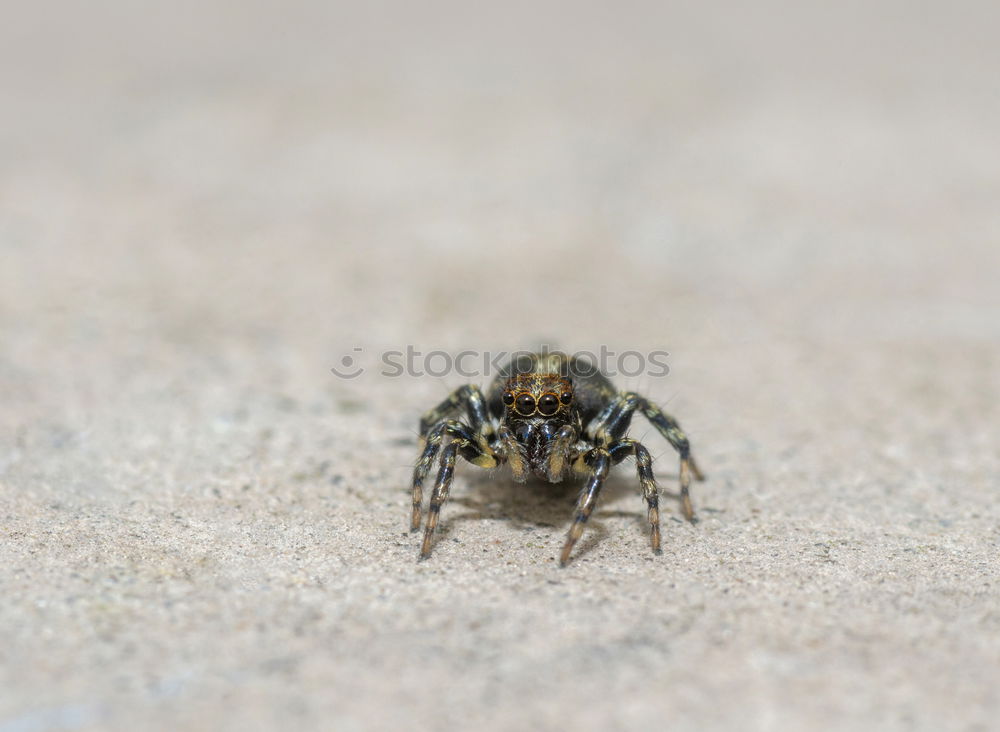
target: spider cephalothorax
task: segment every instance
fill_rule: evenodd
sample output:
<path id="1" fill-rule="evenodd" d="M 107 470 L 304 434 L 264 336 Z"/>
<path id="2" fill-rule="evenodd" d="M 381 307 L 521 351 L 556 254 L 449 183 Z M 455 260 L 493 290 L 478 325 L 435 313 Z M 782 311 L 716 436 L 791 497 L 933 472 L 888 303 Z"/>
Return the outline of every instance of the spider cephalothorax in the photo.
<path id="1" fill-rule="evenodd" d="M 680 454 L 681 505 L 688 520 L 694 519 L 689 493 L 690 477 L 703 478 L 690 453 L 689 442 L 677 422 L 654 404 L 634 392 L 617 392 L 607 378 L 595 369 L 561 353 L 528 354 L 512 360 L 495 379 L 486 396 L 474 385 L 462 386 L 420 421 L 423 448 L 413 474 L 411 528 L 419 529 L 422 517 L 423 482 L 440 451 L 440 466 L 432 494 L 420 557 L 428 557 L 441 506 L 448 497 L 457 455 L 482 468 L 508 464 L 516 481 L 525 481 L 530 474 L 555 484 L 571 473 L 587 477 L 577 504 L 576 515 L 560 557 L 560 563 L 565 564 L 593 509 L 610 466 L 630 457 L 635 459 L 640 486 L 647 503 L 652 549 L 660 551 L 658 488 L 653 476 L 649 452 L 642 444 L 625 436 L 634 413 L 640 411 Z M 464 412 L 466 422 L 454 419 Z"/>
<path id="2" fill-rule="evenodd" d="M 580 430 L 580 416 L 573 399 L 573 388 L 570 379 L 554 374 L 543 374 L 534 373 L 516 375 L 509 378 L 503 387 L 501 398 L 504 408 L 501 424 L 510 429 L 519 449 L 520 458 L 529 470 L 537 476 L 556 482 L 562 478 L 562 470 L 552 474 L 547 463 L 553 449 L 558 447 L 560 440 L 568 441 L 575 439 Z"/>

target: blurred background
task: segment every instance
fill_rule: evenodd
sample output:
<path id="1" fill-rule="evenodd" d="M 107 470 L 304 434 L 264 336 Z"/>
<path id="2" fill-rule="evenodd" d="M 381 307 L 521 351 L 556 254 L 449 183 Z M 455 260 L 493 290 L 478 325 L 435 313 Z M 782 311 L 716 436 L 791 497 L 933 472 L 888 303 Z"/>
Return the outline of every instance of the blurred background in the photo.
<path id="1" fill-rule="evenodd" d="M 267 349 L 277 341 L 319 363 L 335 359 L 342 348 L 416 341 L 433 346 L 511 348 L 540 337 L 565 340 L 570 348 L 638 336 L 676 351 L 788 336 L 830 339 L 965 336 L 974 327 L 997 337 L 992 281 L 997 270 L 998 63 L 993 3 L 728 4 L 708 8 L 696 3 L 515 3 L 497 7 L 460 3 L 174 3 L 149 6 L 101 1 L 85 6 L 51 3 L 13 9 L 2 33 L 2 223 L 4 332 L 60 326 L 71 360 L 122 334 L 190 347 Z"/>
<path id="2" fill-rule="evenodd" d="M 299 564 L 267 564 L 294 551 L 287 521 L 322 544 L 310 557 L 337 556 L 345 563 L 309 571 L 353 587 L 346 557 L 365 565 L 403 525 L 417 418 L 464 378 L 336 379 L 329 371 L 348 353 L 373 361 L 384 349 L 518 349 L 537 345 L 670 351 L 668 379 L 624 378 L 681 417 L 712 480 L 700 488 L 701 505 L 723 516 L 817 522 L 870 536 L 889 524 L 920 531 L 946 513 L 954 529 L 995 545 L 996 416 L 1000 393 L 1000 57 L 998 5 L 991 2 L 690 3 L 228 2 L 98 2 L 6 4 L 0 42 L 0 470 L 10 537 L 5 618 L 5 709 L 17 730 L 81 721 L 60 704 L 87 698 L 81 724 L 131 721 L 110 699 L 167 704 L 162 688 L 197 688 L 198 714 L 224 714 L 198 674 L 254 666 L 255 653 L 297 642 L 254 626 L 222 641 L 247 613 L 281 622 L 287 606 L 213 585 L 190 610 L 144 611 L 192 569 L 197 552 L 247 557 L 202 571 L 241 583 L 266 566 L 277 588 Z M 756 669 L 752 685 L 706 679 L 677 698 L 681 723 L 733 723 L 739 702 L 765 728 L 820 719 L 848 693 L 777 712 L 776 694 L 802 676 L 801 666 L 764 665 L 735 651 L 720 666 Z M 855 721 L 885 710 L 880 688 L 947 721 L 955 698 L 973 715 L 997 698 L 969 678 L 931 697 L 890 670 L 836 657 L 841 672 L 870 680 L 873 691 L 853 690 Z M 997 639 L 995 611 L 984 651 L 940 636 L 943 655 L 925 670 L 949 678 L 963 654 L 987 662 Z M 321 726 L 325 701 L 301 690 L 262 702 L 278 720 L 291 711 Z M 97 609 L 78 599 L 125 576 L 138 583 L 126 613 L 113 591 Z M 266 539 L 236 540 L 233 505 L 253 512 Z M 351 692 L 357 723 L 380 697 L 375 682 Z M 537 718 L 568 687 L 540 687 Z M 565 527 L 560 524 L 536 553 L 545 567 Z M 129 671 L 114 678 L 86 677 L 108 663 Z M 399 572 L 410 573 L 411 542 L 401 539 Z M 360 622 L 376 601 L 368 597 L 345 615 Z M 320 592 L 294 603 L 327 607 L 336 600 Z M 634 696 L 635 721 L 659 713 Z M 173 536 L 180 514 L 199 538 Z M 734 706 L 717 708 L 711 691 L 733 693 Z M 303 620 L 307 640 L 333 630 Z M 453 533 L 499 531 L 475 520 Z M 624 518 L 630 542 L 644 546 L 634 520 Z M 598 705 L 597 719 L 620 721 L 619 710 Z M 155 648 L 126 643 L 161 636 L 173 640 Z M 189 670 L 160 680 L 161 661 Z M 356 661 L 372 671 L 393 655 Z M 175 708 L 162 725 L 191 722 Z M 620 510 L 642 510 L 626 490 Z M 330 678 L 314 657 L 311 680 Z M 658 443 L 665 476 L 674 457 Z M 967 579 L 982 557 L 953 572 Z"/>

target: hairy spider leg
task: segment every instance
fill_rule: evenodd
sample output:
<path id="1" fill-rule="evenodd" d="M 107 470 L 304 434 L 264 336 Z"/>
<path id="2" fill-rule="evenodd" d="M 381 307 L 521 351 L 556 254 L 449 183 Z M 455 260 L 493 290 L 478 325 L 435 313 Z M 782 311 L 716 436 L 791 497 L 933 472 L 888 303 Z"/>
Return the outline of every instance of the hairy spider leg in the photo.
<path id="1" fill-rule="evenodd" d="M 634 456 L 640 486 L 648 507 L 648 521 L 650 528 L 651 547 L 654 552 L 660 553 L 661 547 L 660 520 L 658 506 L 658 498 L 659 492 L 652 469 L 652 461 L 649 451 L 638 441 L 626 438 L 617 441 L 608 448 L 610 453 L 613 464 L 618 464 L 628 457 Z"/>
<path id="2" fill-rule="evenodd" d="M 482 467 L 494 467 L 500 463 L 501 457 L 494 452 L 484 440 L 478 439 L 469 426 L 453 419 L 442 419 L 427 432 L 421 454 L 414 468 L 412 482 L 411 532 L 420 528 L 424 481 L 446 436 L 451 437 L 453 443 L 459 445 L 455 450 L 461 449 L 463 457 L 473 463 Z"/>
<path id="3" fill-rule="evenodd" d="M 599 414 L 587 425 L 585 433 L 599 445 L 607 445 L 622 437 L 627 430 L 636 411 L 640 411 L 657 430 L 674 448 L 680 456 L 679 480 L 682 509 L 686 519 L 690 521 L 695 519 L 689 491 L 692 473 L 697 480 L 704 480 L 704 476 L 691 455 L 689 441 L 676 419 L 663 411 L 656 405 L 635 392 L 621 392 L 614 401 Z"/>
<path id="4" fill-rule="evenodd" d="M 476 463 L 484 467 L 493 467 L 499 463 L 490 444 L 494 441 L 494 423 L 490 416 L 486 401 L 479 386 L 468 384 L 457 389 L 438 405 L 423 415 L 418 426 L 422 442 L 422 453 L 414 469 L 412 490 L 413 506 L 411 517 L 411 530 L 416 530 L 420 527 L 423 490 L 423 482 L 435 458 L 445 433 L 434 434 L 442 424 L 454 421 L 449 419 L 464 410 L 470 425 L 459 423 L 466 431 L 459 433 L 449 433 L 455 436 L 460 436 L 479 445 L 481 455 L 476 457 L 481 461 Z M 443 430 L 455 429 L 447 427 Z"/>
<path id="5" fill-rule="evenodd" d="M 440 466 L 431 497 L 422 545 L 419 557 L 424 559 L 430 556 L 432 537 L 438 522 L 441 507 L 447 498 L 453 480 L 456 457 L 461 446 L 460 442 L 452 441 L 445 446 L 441 453 Z"/>
<path id="6" fill-rule="evenodd" d="M 478 434 L 482 433 L 489 443 L 493 441 L 495 433 L 493 422 L 484 396 L 479 386 L 468 384 L 458 388 L 436 407 L 430 410 L 421 418 L 419 428 L 421 437 L 426 436 L 431 428 L 443 419 L 454 416 L 464 411 L 468 418 L 469 425 L 473 433 Z"/>
<path id="7" fill-rule="evenodd" d="M 560 555 L 560 566 L 566 566 L 573 548 L 580 537 L 597 501 L 601 489 L 607 476 L 611 462 L 611 456 L 607 449 L 598 446 L 578 458 L 585 463 L 589 476 L 586 484 L 580 494 L 577 505 L 575 517 Z"/>

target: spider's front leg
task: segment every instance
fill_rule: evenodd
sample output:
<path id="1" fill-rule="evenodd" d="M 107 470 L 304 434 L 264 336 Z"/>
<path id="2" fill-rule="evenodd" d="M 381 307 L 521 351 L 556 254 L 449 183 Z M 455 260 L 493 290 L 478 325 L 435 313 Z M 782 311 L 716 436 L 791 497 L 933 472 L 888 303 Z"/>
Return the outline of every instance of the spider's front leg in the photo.
<path id="1" fill-rule="evenodd" d="M 420 559 L 425 559 L 430 556 L 432 537 L 438 522 L 441 507 L 448 496 L 453 479 L 456 457 L 461 443 L 452 440 L 442 451 L 439 471 L 435 485 L 431 496 L 426 525 L 420 553 Z"/>
<path id="2" fill-rule="evenodd" d="M 494 439 L 494 424 L 490 416 L 486 401 L 479 387 L 472 385 L 464 385 L 453 392 L 437 406 L 424 414 L 420 421 L 419 428 L 422 444 L 420 458 L 415 466 L 412 481 L 412 496 L 411 531 L 419 529 L 421 521 L 421 507 L 423 495 L 423 483 L 431 467 L 446 434 L 478 444 L 481 454 L 492 455 L 490 444 Z M 469 427 L 452 418 L 463 410 L 468 418 Z M 482 467 L 491 467 L 496 461 L 483 460 Z"/>
<path id="3" fill-rule="evenodd" d="M 422 517 L 423 484 L 429 472 L 446 436 L 459 440 L 464 444 L 476 445 L 478 441 L 469 427 L 454 419 L 441 419 L 427 432 L 421 454 L 414 468 L 412 480 L 412 498 L 411 531 L 419 529 Z M 481 457 L 478 463 L 474 454 L 471 461 L 484 467 L 493 467 L 497 462 L 489 454 L 479 450 Z"/>
<path id="4" fill-rule="evenodd" d="M 650 528 L 651 548 L 656 553 L 661 553 L 661 536 L 658 503 L 659 490 L 652 469 L 652 460 L 647 448 L 637 441 L 629 439 L 623 439 L 614 443 L 609 449 L 613 464 L 617 464 L 629 456 L 634 456 L 641 489 L 648 506 L 648 521 Z"/>
<path id="5" fill-rule="evenodd" d="M 585 432 L 587 437 L 602 445 L 609 445 L 622 438 L 627 430 L 636 411 L 640 411 L 666 440 L 672 445 L 679 455 L 680 461 L 679 476 L 682 510 L 687 520 L 694 521 L 694 513 L 691 501 L 689 488 L 692 475 L 698 480 L 704 480 L 704 476 L 691 453 L 689 441 L 676 419 L 662 411 L 659 407 L 640 395 L 633 392 L 623 392 L 596 417 L 588 424 Z"/>
<path id="6" fill-rule="evenodd" d="M 583 467 L 589 474 L 587 482 L 578 499 L 574 521 L 570 529 L 560 556 L 560 566 L 566 566 L 573 548 L 583 533 L 584 527 L 590 516 L 596 504 L 598 496 L 606 478 L 612 461 L 609 451 L 602 447 L 597 447 L 579 457 L 577 461 L 583 461 Z"/>
<path id="7" fill-rule="evenodd" d="M 497 466 L 503 458 L 487 446 L 484 450 L 478 438 L 464 425 L 453 420 L 446 420 L 441 428 L 436 427 L 428 434 L 428 446 L 423 453 L 427 456 L 433 435 L 439 445 L 445 432 L 451 436 L 451 440 L 441 449 L 439 468 L 430 500 L 426 525 L 419 558 L 426 559 L 431 553 L 433 535 L 438 523 L 441 508 L 448 497 L 453 480 L 456 461 L 459 454 L 468 461 L 478 466 L 488 468 Z M 434 449 L 418 484 L 415 478 L 413 528 L 420 528 L 420 498 L 416 492 L 433 460 Z"/>
<path id="8" fill-rule="evenodd" d="M 492 440 L 494 433 L 493 425 L 485 398 L 480 388 L 476 385 L 468 384 L 457 389 L 438 405 L 424 414 L 420 421 L 419 430 L 421 437 L 425 437 L 432 428 L 442 420 L 453 417 L 464 410 L 472 432 L 476 434 L 482 434 L 486 440 Z"/>

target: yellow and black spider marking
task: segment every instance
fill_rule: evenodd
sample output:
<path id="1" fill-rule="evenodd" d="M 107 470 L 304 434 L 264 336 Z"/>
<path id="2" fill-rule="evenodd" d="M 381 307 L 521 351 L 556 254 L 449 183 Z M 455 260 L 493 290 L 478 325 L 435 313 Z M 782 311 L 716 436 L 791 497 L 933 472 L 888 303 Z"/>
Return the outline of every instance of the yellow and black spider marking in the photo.
<path id="1" fill-rule="evenodd" d="M 449 494 L 458 457 L 485 469 L 508 464 L 515 480 L 523 482 L 532 475 L 554 484 L 573 474 L 584 479 L 572 523 L 560 555 L 560 564 L 565 566 L 595 506 L 610 467 L 630 457 L 634 459 L 641 492 L 647 504 L 652 551 L 660 553 L 659 491 L 652 469 L 652 459 L 646 447 L 626 435 L 634 414 L 640 411 L 680 455 L 680 503 L 686 519 L 695 521 L 689 487 L 692 478 L 705 479 L 692 456 L 689 441 L 676 420 L 635 392 L 618 392 L 604 375 L 586 363 L 557 352 L 519 356 L 504 367 L 485 395 L 476 385 L 462 386 L 420 420 L 421 453 L 413 471 L 411 529 L 417 531 L 422 523 L 423 484 L 437 459 L 439 466 L 430 499 L 420 558 L 429 557 L 440 511 Z"/>

